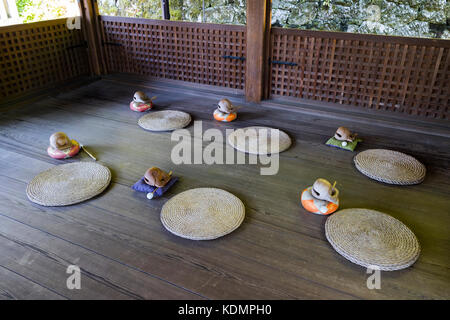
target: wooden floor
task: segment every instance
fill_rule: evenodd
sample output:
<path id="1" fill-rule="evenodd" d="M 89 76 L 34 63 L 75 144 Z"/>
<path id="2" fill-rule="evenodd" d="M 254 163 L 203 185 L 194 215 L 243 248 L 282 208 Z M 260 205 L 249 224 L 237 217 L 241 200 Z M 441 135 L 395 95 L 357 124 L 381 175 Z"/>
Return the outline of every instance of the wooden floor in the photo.
<path id="1" fill-rule="evenodd" d="M 316 108 L 300 104 L 293 106 L 285 101 L 269 101 L 259 105 L 245 104 L 238 94 L 226 93 L 233 101 L 244 106 L 240 111 L 238 120 L 229 124 L 212 121 L 213 105 L 225 94 L 212 90 L 201 90 L 171 82 L 152 82 L 116 74 L 71 91 L 51 95 L 25 105 L 21 104 L 0 111 L 0 299 L 7 299 L 301 299 L 450 299 L 450 128 L 439 124 L 431 126 L 424 123 L 350 113 L 336 114 L 325 108 Z M 341 208 L 362 207 L 383 211 L 401 220 L 415 232 L 422 246 L 422 253 L 416 264 L 406 270 L 381 273 L 381 290 L 368 290 L 366 270 L 346 260 L 333 250 L 324 236 L 325 217 L 306 213 L 299 204 L 299 192 L 319 177 L 337 181 L 341 194 Z M 130 111 L 128 105 L 134 91 L 139 89 L 158 96 L 155 110 L 173 109 L 189 111 L 195 120 L 203 120 L 203 129 L 214 127 L 220 130 L 256 125 L 276 127 L 286 131 L 294 140 L 293 147 L 280 155 L 280 170 L 276 176 L 259 175 L 260 165 L 172 165 L 170 159 L 171 148 L 176 144 L 169 133 L 153 133 L 142 130 L 136 123 L 141 114 Z M 57 208 L 43 207 L 30 203 L 25 194 L 26 185 L 36 174 L 61 162 L 47 157 L 48 136 L 55 131 L 64 131 L 86 145 L 113 173 L 112 185 L 99 197 L 81 204 Z M 159 218 L 160 209 L 169 198 L 185 190 L 196 187 L 217 187 L 230 191 L 241 199 L 246 207 L 246 217 L 241 227 L 231 234 L 214 241 L 191 241 L 174 236 L 164 229 Z M 358 151 L 373 148 L 392 148 L 415 156 L 427 166 L 427 177 L 421 185 L 401 187 L 378 183 L 360 174 L 351 162 L 354 154 L 325 146 L 325 142 L 341 124 L 358 132 L 364 140 Z M 148 201 L 143 193 L 134 192 L 130 187 L 150 165 L 172 170 L 181 180 L 162 198 Z M 66 267 L 73 263 L 82 269 L 81 290 L 69 290 L 66 286 Z M 72 160 L 91 161 L 84 153 Z"/>

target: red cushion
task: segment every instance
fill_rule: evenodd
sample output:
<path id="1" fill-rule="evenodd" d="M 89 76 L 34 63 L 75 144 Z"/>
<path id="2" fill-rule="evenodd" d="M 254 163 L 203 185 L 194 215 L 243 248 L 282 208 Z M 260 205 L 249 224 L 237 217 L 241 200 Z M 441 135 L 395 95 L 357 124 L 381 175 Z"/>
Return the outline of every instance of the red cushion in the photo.
<path id="1" fill-rule="evenodd" d="M 79 143 L 75 140 L 71 140 L 72 144 L 73 144 L 71 148 L 68 150 L 62 151 L 49 146 L 47 150 L 49 156 L 55 159 L 63 159 L 70 158 L 74 156 L 79 153 L 80 149 Z"/>
<path id="2" fill-rule="evenodd" d="M 137 105 L 139 106 L 135 106 L 134 102 L 131 102 L 130 105 L 130 109 L 134 111 L 141 112 L 143 112 L 149 110 L 153 108 L 153 103 L 151 102 L 147 104 L 143 104 L 143 103 Z"/>

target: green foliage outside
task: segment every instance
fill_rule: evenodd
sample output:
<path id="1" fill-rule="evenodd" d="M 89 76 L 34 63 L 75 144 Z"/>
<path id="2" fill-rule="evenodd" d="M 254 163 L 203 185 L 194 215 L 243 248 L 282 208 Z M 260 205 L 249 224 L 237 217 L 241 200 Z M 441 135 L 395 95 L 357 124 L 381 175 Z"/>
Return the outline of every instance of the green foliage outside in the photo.
<path id="1" fill-rule="evenodd" d="M 161 0 L 98 0 L 98 3 L 100 14 L 113 16 L 134 17 L 153 19 L 161 19 L 162 15 L 161 4 Z"/>
<path id="2" fill-rule="evenodd" d="M 26 8 L 26 7 L 31 5 L 32 4 L 32 0 L 16 0 L 17 9 L 20 16 L 22 16 L 24 11 Z"/>
<path id="3" fill-rule="evenodd" d="M 444 38 L 450 38 L 450 0 L 444 0 L 314 0 L 272 0 L 272 22 L 278 26 L 293 28 L 322 30 L 393 35 L 417 37 Z"/>
<path id="4" fill-rule="evenodd" d="M 129 17 L 137 17 L 155 19 L 161 19 L 162 15 L 161 0 L 98 0 L 99 8 L 100 13 L 104 15 L 122 16 Z M 246 0 L 205 0 L 205 12 L 204 21 L 211 23 L 241 24 L 245 24 L 246 20 Z M 202 22 L 203 0 L 169 0 L 170 8 L 171 20 L 183 21 Z"/>
<path id="5" fill-rule="evenodd" d="M 450 39 L 450 0 L 272 0 L 272 25 L 280 27 L 350 32 Z M 204 0 L 204 13 L 202 0 L 169 0 L 170 6 L 171 20 L 245 25 L 246 21 L 246 0 Z M 23 22 L 37 21 L 79 15 L 78 6 L 76 0 L 16 0 L 19 15 Z M 161 0 L 98 0 L 100 14 L 104 15 L 158 19 L 162 18 Z"/>
<path id="6" fill-rule="evenodd" d="M 272 22 L 275 26 L 292 28 L 379 34 L 419 37 L 444 38 L 450 38 L 449 22 L 450 18 L 450 0 L 272 0 Z M 234 24 L 246 24 L 246 0 L 204 0 L 205 6 L 204 18 L 202 12 L 202 0 L 170 0 L 171 20 L 179 20 L 199 22 Z M 99 0 L 99 7 L 102 14 L 161 19 L 161 0 Z"/>
<path id="7" fill-rule="evenodd" d="M 76 0 L 16 0 L 17 9 L 18 9 L 19 16 L 23 23 L 33 22 L 37 21 L 48 20 L 59 18 L 79 15 L 79 11 L 78 6 Z"/>

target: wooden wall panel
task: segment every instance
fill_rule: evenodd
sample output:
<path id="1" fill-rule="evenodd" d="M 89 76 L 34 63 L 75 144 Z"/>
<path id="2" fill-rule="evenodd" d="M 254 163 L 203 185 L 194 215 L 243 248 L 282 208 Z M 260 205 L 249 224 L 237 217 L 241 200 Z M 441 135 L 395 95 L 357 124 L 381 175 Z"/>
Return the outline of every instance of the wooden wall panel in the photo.
<path id="1" fill-rule="evenodd" d="M 67 18 L 26 24 L 0 27 L 0 98 L 5 98 L 27 93 L 31 90 L 44 88 L 89 73 L 88 57 L 81 30 L 77 29 L 69 30 L 66 25 Z"/>
<path id="2" fill-rule="evenodd" d="M 269 84 L 272 96 L 285 96 L 348 105 L 366 109 L 385 110 L 430 118 L 450 119 L 450 41 L 442 40 L 366 35 L 274 28 L 271 32 L 271 60 L 276 62 L 271 64 Z"/>
<path id="3" fill-rule="evenodd" d="M 108 72 L 126 72 L 163 78 L 186 81 L 210 85 L 220 86 L 243 90 L 245 81 L 245 62 L 237 58 L 245 58 L 245 26 L 221 25 L 144 19 L 101 16 L 105 56 Z M 225 57 L 223 56 L 231 56 L 235 58 Z"/>
<path id="4" fill-rule="evenodd" d="M 363 109 L 383 110 L 435 119 L 450 119 L 450 40 L 425 39 L 272 28 L 270 39 L 270 67 L 267 87 L 272 96 L 285 96 L 331 103 L 337 107 L 341 104 Z M 242 26 L 220 25 L 130 18 L 99 16 L 100 21 L 105 62 L 108 72 L 126 72 L 243 90 L 245 85 L 245 67 L 246 49 L 246 28 Z M 0 99 L 12 97 L 59 83 L 89 73 L 89 65 L 85 40 L 80 29 L 68 30 L 65 18 L 28 24 L 0 27 Z"/>

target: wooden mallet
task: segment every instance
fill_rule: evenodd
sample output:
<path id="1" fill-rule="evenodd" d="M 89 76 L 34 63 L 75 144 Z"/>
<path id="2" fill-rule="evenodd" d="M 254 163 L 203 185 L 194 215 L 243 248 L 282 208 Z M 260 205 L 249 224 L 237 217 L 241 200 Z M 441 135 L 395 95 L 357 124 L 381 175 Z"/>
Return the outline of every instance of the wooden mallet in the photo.
<path id="1" fill-rule="evenodd" d="M 83 144 L 80 144 L 81 149 L 85 152 L 95 161 L 97 161 L 96 157 L 95 157 L 85 148 Z"/>

